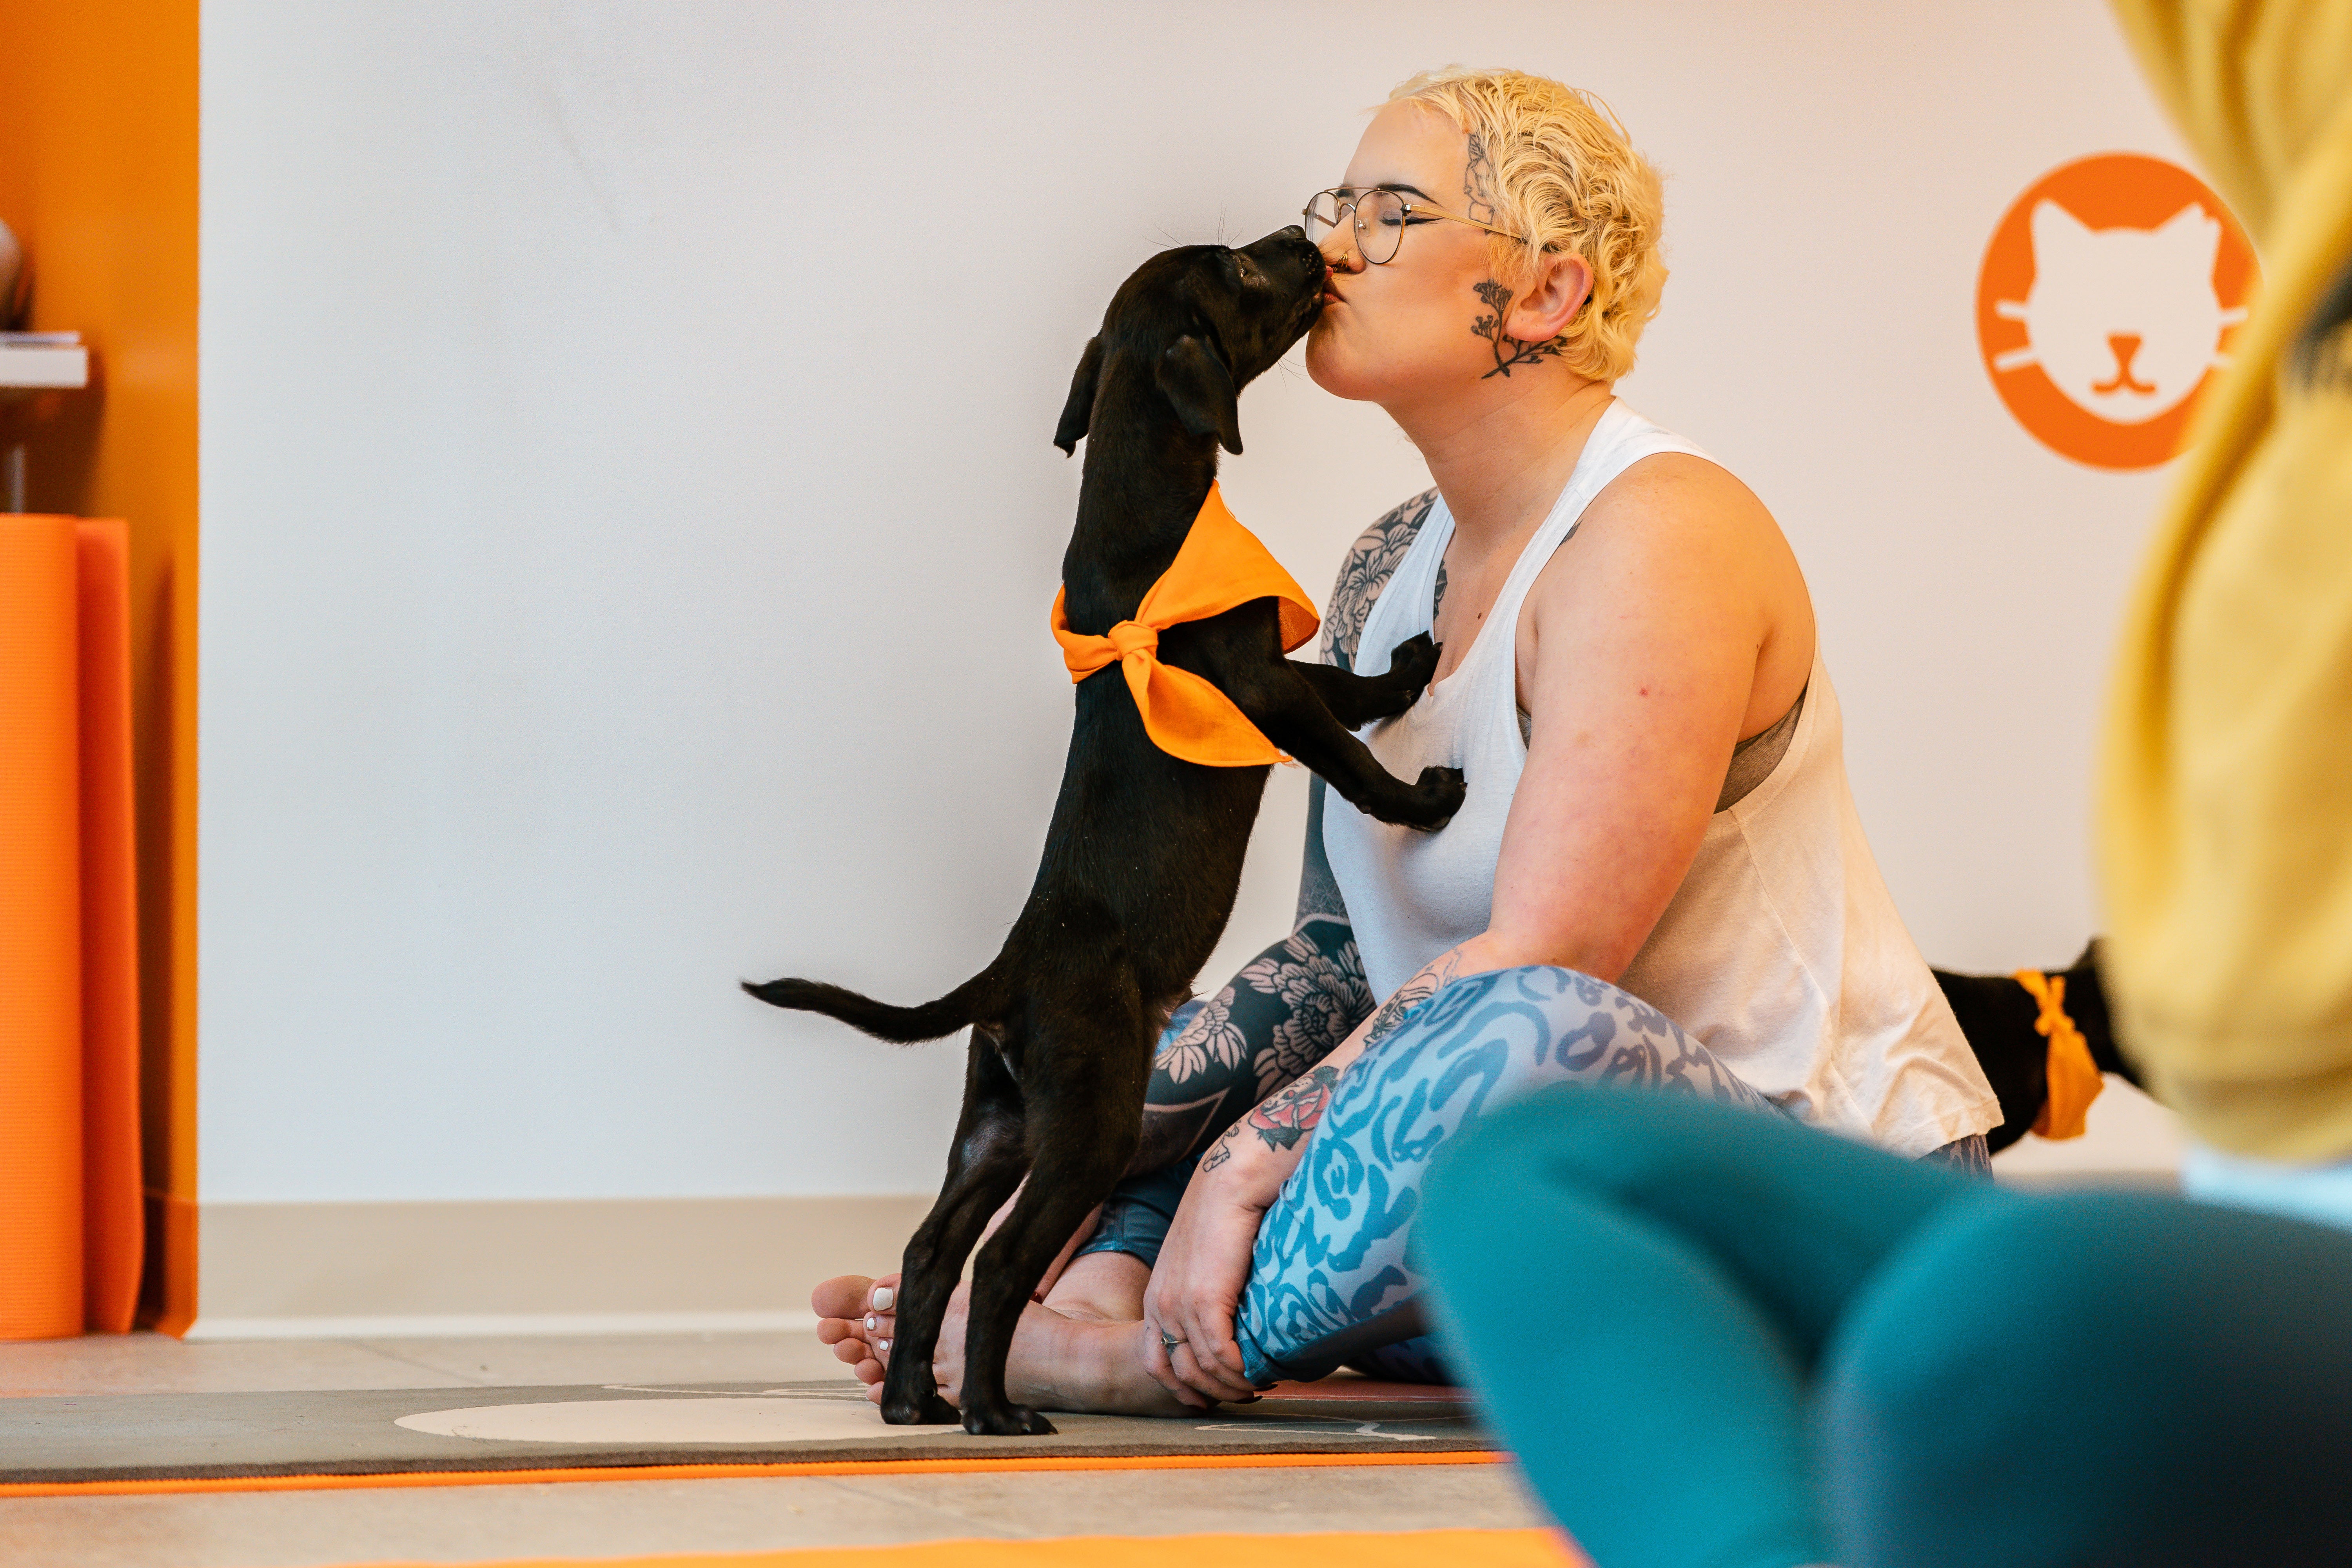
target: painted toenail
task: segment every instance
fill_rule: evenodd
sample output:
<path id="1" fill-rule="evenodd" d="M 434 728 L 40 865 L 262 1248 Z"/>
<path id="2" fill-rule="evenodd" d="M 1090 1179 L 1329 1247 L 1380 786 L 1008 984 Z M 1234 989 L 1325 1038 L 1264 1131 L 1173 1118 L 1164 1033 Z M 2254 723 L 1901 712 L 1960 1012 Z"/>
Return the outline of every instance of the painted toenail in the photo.
<path id="1" fill-rule="evenodd" d="M 874 1314 L 868 1313 L 864 1320 L 864 1326 L 867 1331 L 872 1331 L 878 1330 L 878 1318 Z"/>
<path id="2" fill-rule="evenodd" d="M 882 1338 L 877 1342 L 877 1347 L 881 1355 L 888 1355 L 893 1342 L 887 1338 Z"/>
<path id="3" fill-rule="evenodd" d="M 893 1307 L 895 1300 L 895 1291 L 893 1288 L 886 1287 L 877 1287 L 873 1291 L 871 1303 L 873 1310 L 877 1312 L 889 1310 Z"/>

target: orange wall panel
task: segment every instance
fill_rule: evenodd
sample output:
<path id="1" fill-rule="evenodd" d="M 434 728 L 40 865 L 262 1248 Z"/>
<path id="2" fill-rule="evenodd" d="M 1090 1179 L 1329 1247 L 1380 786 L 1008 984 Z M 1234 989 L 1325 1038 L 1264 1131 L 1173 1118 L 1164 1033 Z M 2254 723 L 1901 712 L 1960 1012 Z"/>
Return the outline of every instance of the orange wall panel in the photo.
<path id="1" fill-rule="evenodd" d="M 92 388 L 0 407 L 0 441 L 26 443 L 31 510 L 129 519 L 140 900 L 142 1145 L 150 1208 L 147 1318 L 168 1329 L 184 1328 L 194 1310 L 195 864 L 195 621 L 198 529 L 198 0 L 0 0 L 0 214 L 25 245 L 34 271 L 33 327 L 80 330 L 94 351 Z"/>

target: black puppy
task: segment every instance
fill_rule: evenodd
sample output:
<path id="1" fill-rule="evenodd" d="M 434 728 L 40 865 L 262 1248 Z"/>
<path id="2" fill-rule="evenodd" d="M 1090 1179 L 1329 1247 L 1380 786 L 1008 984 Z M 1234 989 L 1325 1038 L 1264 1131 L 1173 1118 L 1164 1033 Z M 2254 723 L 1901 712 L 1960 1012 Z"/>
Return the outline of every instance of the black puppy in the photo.
<path id="1" fill-rule="evenodd" d="M 972 1026 L 964 1099 L 943 1189 L 906 1250 L 881 1413 L 894 1425 L 956 1420 L 933 1379 L 931 1358 L 948 1300 L 984 1225 L 1027 1175 L 1019 1201 L 978 1258 L 969 1312 L 961 1421 L 973 1434 L 1041 1434 L 1052 1424 L 1004 1395 L 1005 1360 L 1018 1316 L 1052 1258 L 1126 1170 L 1137 1146 L 1156 1038 L 1215 945 L 1231 911 L 1267 768 L 1198 766 L 1154 745 L 1116 662 L 1079 682 L 1066 767 L 1034 885 L 999 955 L 975 977 L 926 1005 L 898 1008 L 826 984 L 790 978 L 745 988 L 775 1005 L 824 1013 L 886 1040 L 910 1044 Z M 1237 391 L 1281 358 L 1320 312 L 1326 264 L 1296 226 L 1241 248 L 1193 246 L 1154 256 L 1119 289 L 1080 363 L 1055 439 L 1066 454 L 1089 437 L 1077 518 L 1063 566 L 1069 628 L 1097 637 L 1128 618 L 1174 559 L 1214 482 L 1218 446 L 1238 454 Z M 1369 678 L 1284 658 L 1276 602 L 1265 597 L 1162 633 L 1157 658 L 1213 681 L 1271 742 L 1321 774 L 1340 795 L 1378 819 L 1433 831 L 1451 818 L 1465 795 L 1458 771 L 1430 768 L 1410 786 L 1387 773 L 1349 730 L 1405 710 L 1427 684 L 1438 654 L 1425 634 L 1394 649 L 1388 674 Z"/>

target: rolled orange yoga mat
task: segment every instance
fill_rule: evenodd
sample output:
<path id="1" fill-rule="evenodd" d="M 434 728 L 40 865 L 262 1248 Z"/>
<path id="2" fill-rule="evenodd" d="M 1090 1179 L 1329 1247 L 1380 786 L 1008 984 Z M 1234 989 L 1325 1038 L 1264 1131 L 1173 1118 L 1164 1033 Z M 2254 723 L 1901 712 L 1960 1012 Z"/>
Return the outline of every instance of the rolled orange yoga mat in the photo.
<path id="1" fill-rule="evenodd" d="M 142 1250 L 139 1134 L 135 862 L 131 775 L 127 527 L 120 521 L 0 515 L 0 1340 L 63 1337 L 89 1329 L 127 1331 L 135 1310 Z"/>
<path id="2" fill-rule="evenodd" d="M 81 1019 L 77 639 L 78 542 L 76 519 L 39 515 L 0 515 L 0 1340 L 60 1337 L 79 1333 L 84 1318 Z"/>
<path id="3" fill-rule="evenodd" d="M 128 527 L 121 520 L 81 520 L 78 526 L 79 803 L 79 808 L 84 1327 L 120 1334 L 133 1327 L 144 1249 L 140 1120 L 136 861 L 131 720 Z"/>

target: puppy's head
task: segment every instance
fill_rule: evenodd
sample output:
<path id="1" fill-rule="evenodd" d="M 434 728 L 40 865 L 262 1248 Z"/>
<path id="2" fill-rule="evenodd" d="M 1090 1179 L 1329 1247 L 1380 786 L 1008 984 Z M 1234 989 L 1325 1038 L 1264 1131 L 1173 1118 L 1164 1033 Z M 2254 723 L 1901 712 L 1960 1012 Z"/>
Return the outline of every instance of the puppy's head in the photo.
<path id="1" fill-rule="evenodd" d="M 1068 455 L 1098 416 L 1112 416 L 1105 395 L 1116 387 L 1120 416 L 1172 420 L 1193 437 L 1213 437 L 1229 452 L 1242 452 L 1236 405 L 1240 389 L 1274 364 L 1311 325 L 1321 307 L 1326 262 L 1319 249 L 1294 225 L 1238 248 L 1210 245 L 1171 249 L 1149 259 L 1119 289 L 1081 360 L 1054 441 Z"/>

